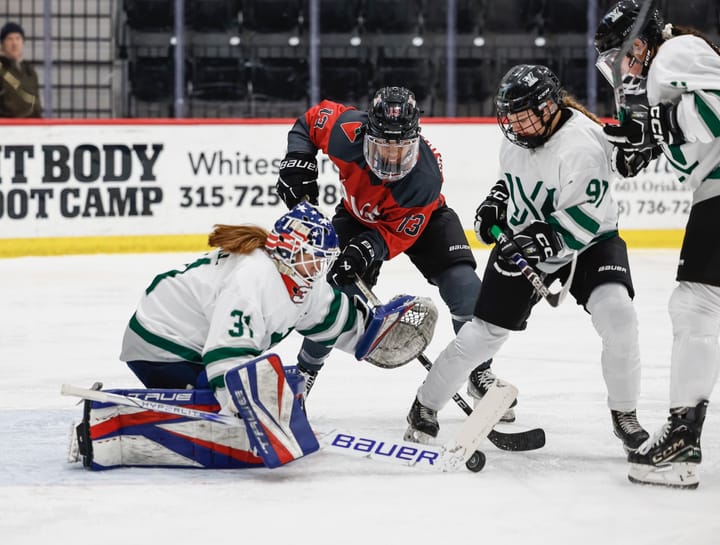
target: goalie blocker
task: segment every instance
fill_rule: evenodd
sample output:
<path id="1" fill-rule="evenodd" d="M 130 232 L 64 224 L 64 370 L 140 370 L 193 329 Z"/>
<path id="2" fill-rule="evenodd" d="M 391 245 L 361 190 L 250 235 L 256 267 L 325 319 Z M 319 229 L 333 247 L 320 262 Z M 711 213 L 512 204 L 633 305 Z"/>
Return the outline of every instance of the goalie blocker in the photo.
<path id="1" fill-rule="evenodd" d="M 85 400 L 82 422 L 73 430 L 68 458 L 71 463 L 81 461 L 85 467 L 97 470 L 128 466 L 220 469 L 262 467 L 278 467 L 318 450 L 319 445 L 299 402 L 305 385 L 294 367 L 283 368 L 277 355 L 269 354 L 229 370 L 225 375 L 226 385 L 242 419 L 234 426 L 176 414 L 155 411 L 142 406 L 132 407 L 122 404 Z M 215 413 L 221 409 L 211 390 L 136 389 L 132 390 L 108 390 L 137 400 L 143 405 L 153 402 Z"/>

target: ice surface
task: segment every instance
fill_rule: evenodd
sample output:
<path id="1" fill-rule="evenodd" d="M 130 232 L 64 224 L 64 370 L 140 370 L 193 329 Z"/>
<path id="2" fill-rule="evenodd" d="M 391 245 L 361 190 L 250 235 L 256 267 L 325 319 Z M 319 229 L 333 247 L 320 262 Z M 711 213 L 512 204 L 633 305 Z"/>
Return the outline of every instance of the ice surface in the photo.
<path id="1" fill-rule="evenodd" d="M 547 447 L 528 453 L 502 452 L 486 441 L 487 466 L 479 473 L 438 474 L 320 452 L 281 469 L 208 471 L 131 468 L 94 473 L 64 462 L 70 421 L 81 416 L 76 400 L 58 395 L 62 382 L 87 387 L 99 379 L 108 387 L 139 387 L 139 383 L 117 358 L 123 331 L 141 293 L 155 275 L 193 259 L 189 253 L 0 259 L 0 544 L 115 544 L 282 543 L 344 545 L 374 543 L 456 544 L 465 543 L 622 545 L 708 545 L 720 542 L 720 412 L 711 402 L 704 432 L 699 490 L 683 491 L 633 485 L 626 478 L 627 469 L 620 443 L 612 434 L 599 362 L 600 343 L 586 314 L 569 298 L 556 310 L 541 302 L 536 308 L 526 332 L 513 334 L 495 360 L 495 373 L 519 386 L 518 422 L 503 429 L 543 426 L 547 434 Z M 399 439 L 406 427 L 405 416 L 426 371 L 417 363 L 390 371 L 358 363 L 338 351 L 319 376 L 308 403 L 309 418 L 317 429 L 337 428 Z M 673 285 L 677 250 L 631 252 L 644 365 L 639 419 L 652 432 L 666 417 L 671 335 L 666 303 Z M 434 297 L 441 312 L 436 335 L 427 352 L 433 359 L 452 337 L 448 315 L 433 287 L 426 284 L 404 256 L 385 265 L 376 293 L 384 300 L 403 292 Z M 440 440 L 448 439 L 465 418 L 451 402 L 440 414 Z M 300 338 L 292 334 L 276 351 L 292 363 Z M 483 264 L 488 254 L 479 251 L 476 255 Z"/>

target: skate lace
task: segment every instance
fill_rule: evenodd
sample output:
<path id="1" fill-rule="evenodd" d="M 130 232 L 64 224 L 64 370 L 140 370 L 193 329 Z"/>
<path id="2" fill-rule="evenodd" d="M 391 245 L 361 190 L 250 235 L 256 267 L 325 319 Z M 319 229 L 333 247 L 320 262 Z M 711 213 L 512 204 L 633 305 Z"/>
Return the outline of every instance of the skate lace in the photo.
<path id="1" fill-rule="evenodd" d="M 316 379 L 318 372 L 305 369 L 298 368 L 300 374 L 305 381 L 305 394 L 308 394 L 312 388 Z"/>
<path id="2" fill-rule="evenodd" d="M 418 402 L 417 407 L 417 412 L 421 420 L 436 420 L 436 411 L 429 408 L 425 406 Z"/>
<path id="3" fill-rule="evenodd" d="M 628 434 L 631 434 L 644 431 L 642 427 L 637 420 L 636 412 L 632 411 L 633 412 L 618 413 L 617 417 L 617 421 L 623 431 Z"/>
<path id="4" fill-rule="evenodd" d="M 643 443 L 638 447 L 637 452 L 643 455 L 647 454 L 650 450 L 658 445 L 666 439 L 668 435 L 672 423 L 668 420 L 665 424 Z"/>
<path id="5" fill-rule="evenodd" d="M 496 380 L 496 376 L 488 369 L 480 371 L 474 371 L 472 374 L 472 382 L 476 387 L 481 386 L 486 392 L 490 387 Z"/>

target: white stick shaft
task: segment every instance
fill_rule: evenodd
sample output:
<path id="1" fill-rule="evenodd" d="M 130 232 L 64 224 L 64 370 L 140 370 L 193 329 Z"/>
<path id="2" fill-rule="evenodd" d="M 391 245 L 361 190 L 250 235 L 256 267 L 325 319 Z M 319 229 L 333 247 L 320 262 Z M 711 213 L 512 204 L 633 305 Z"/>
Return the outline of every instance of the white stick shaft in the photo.
<path id="1" fill-rule="evenodd" d="M 209 421 L 232 426 L 244 426 L 241 420 L 235 417 L 168 404 L 160 402 L 147 400 L 137 397 L 125 396 L 97 390 L 80 388 L 65 384 L 62 384 L 61 391 L 61 395 L 74 396 L 104 403 L 114 403 L 118 405 L 140 408 L 170 414 Z"/>

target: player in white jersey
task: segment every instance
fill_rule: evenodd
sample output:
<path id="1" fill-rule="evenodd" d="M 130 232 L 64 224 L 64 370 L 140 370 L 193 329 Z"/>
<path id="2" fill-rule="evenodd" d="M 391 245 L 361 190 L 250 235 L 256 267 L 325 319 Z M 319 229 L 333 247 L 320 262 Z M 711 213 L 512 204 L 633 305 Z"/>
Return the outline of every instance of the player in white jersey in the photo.
<path id="1" fill-rule="evenodd" d="M 645 444 L 629 456 L 630 465 L 629 478 L 634 482 L 693 488 L 698 486 L 697 466 L 701 461 L 700 438 L 708 401 L 720 371 L 720 247 L 707 238 L 720 230 L 720 49 L 694 29 L 665 24 L 661 12 L 653 10 L 623 63 L 623 74 L 646 79 L 648 109 L 635 109 L 624 124 L 606 126 L 605 132 L 621 154 L 630 157 L 649 149 L 655 154 L 662 152 L 675 172 L 679 182 L 693 190 L 693 202 L 686 228 L 677 271 L 678 284 L 668 302 L 673 331 L 670 383 L 669 418 L 660 430 Z M 616 4 L 602 19 L 594 39 L 599 55 L 597 66 L 612 84 L 612 76 L 608 70 L 641 11 L 635 0 L 624 0 Z M 645 165 L 641 165 L 628 175 L 633 175 Z"/>
<path id="2" fill-rule="evenodd" d="M 418 392 L 408 417 L 411 426 L 421 428 L 425 420 L 436 421 L 436 413 L 446 404 L 465 378 L 472 362 L 493 357 L 513 331 L 523 330 L 534 306 L 539 299 L 530 283 L 505 256 L 519 248 L 530 263 L 547 274 L 546 282 L 568 279 L 571 251 L 579 252 L 576 272 L 569 291 L 591 316 L 592 322 L 602 341 L 601 362 L 614 431 L 628 451 L 638 446 L 649 436 L 637 421 L 636 407 L 639 394 L 640 366 L 637 319 L 632 300 L 634 294 L 625 242 L 619 237 L 617 229 L 618 211 L 609 191 L 612 178 L 609 160 L 610 149 L 604 137 L 600 122 L 562 89 L 557 78 L 546 66 L 519 65 L 510 69 L 502 79 L 496 99 L 498 121 L 506 137 L 500 152 L 500 179 L 477 211 L 475 229 L 479 238 L 489 244 L 496 242 L 489 230 L 496 224 L 511 237 L 510 245 L 495 245 L 489 257 L 473 318 L 441 354 Z"/>
<path id="3" fill-rule="evenodd" d="M 277 221 L 270 233 L 260 227 L 217 225 L 209 237 L 209 245 L 217 248 L 182 268 L 157 275 L 146 290 L 126 330 L 120 355 L 147 388 L 212 387 L 223 409 L 230 407 L 224 382 L 224 371 L 259 356 L 278 343 L 293 330 L 325 346 L 336 346 L 352 353 L 364 329 L 363 316 L 347 296 L 329 285 L 325 277 L 329 265 L 339 253 L 337 236 L 329 220 L 308 203 L 300 203 Z"/>

